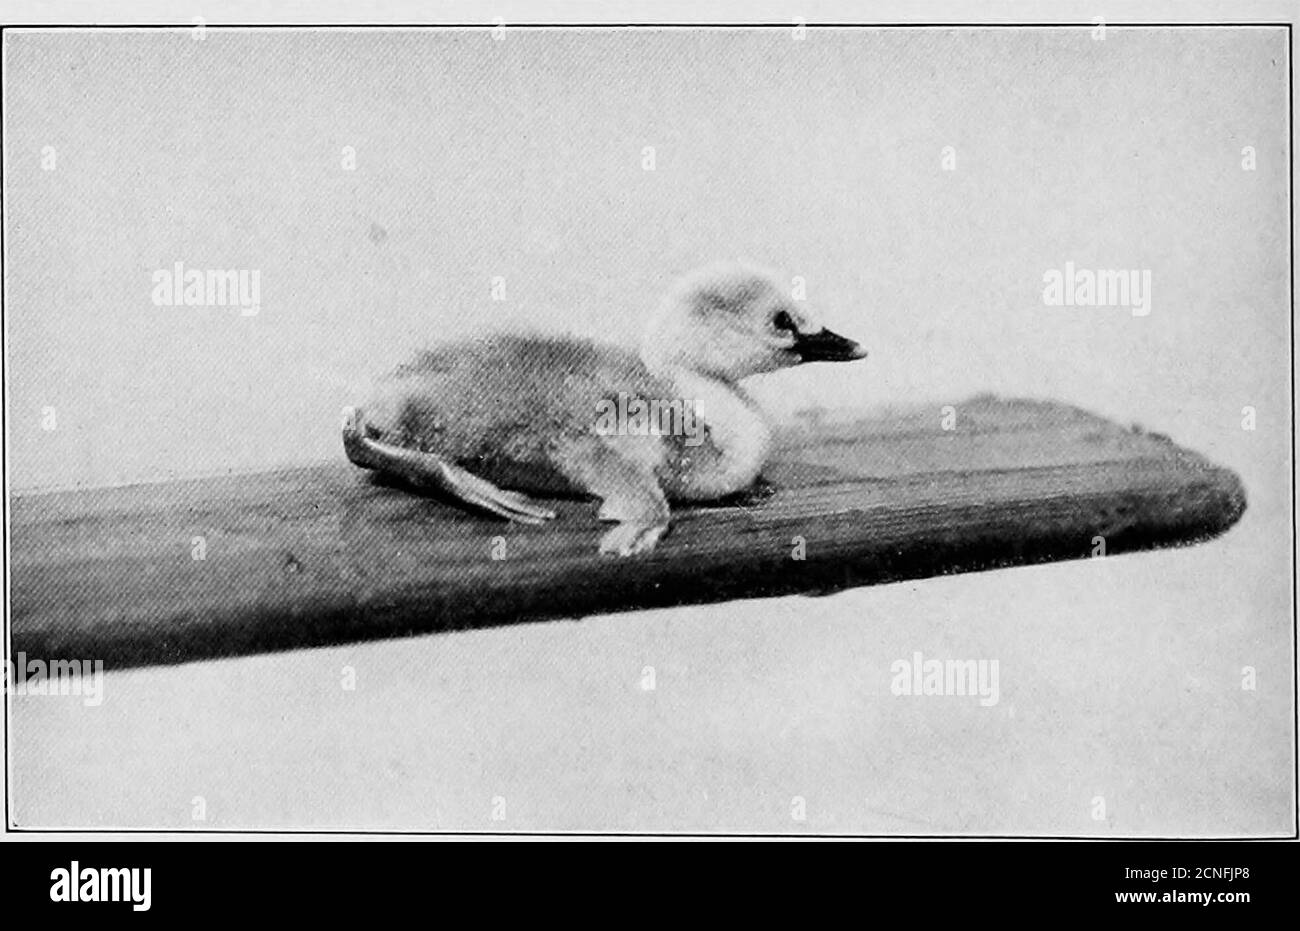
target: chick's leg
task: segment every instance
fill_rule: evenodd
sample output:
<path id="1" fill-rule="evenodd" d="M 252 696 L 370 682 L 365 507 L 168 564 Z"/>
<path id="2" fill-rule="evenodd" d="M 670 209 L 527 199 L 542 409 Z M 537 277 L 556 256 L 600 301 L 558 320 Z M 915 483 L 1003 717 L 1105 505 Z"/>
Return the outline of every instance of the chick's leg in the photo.
<path id="1" fill-rule="evenodd" d="M 459 500 L 505 518 L 522 523 L 538 524 L 555 517 L 554 513 L 521 494 L 503 489 L 434 454 L 405 448 L 369 438 L 364 415 L 353 408 L 344 411 L 343 440 L 346 453 L 353 464 L 394 475 L 418 487 L 434 488 Z"/>
<path id="2" fill-rule="evenodd" d="M 616 526 L 607 532 L 600 542 L 599 551 L 602 555 L 625 557 L 651 551 L 669 527 L 669 506 L 650 463 L 636 456 L 631 449 L 616 449 L 600 436 L 568 441 L 555 454 L 555 464 L 574 485 L 603 500 L 598 515 L 601 520 L 616 522 Z"/>

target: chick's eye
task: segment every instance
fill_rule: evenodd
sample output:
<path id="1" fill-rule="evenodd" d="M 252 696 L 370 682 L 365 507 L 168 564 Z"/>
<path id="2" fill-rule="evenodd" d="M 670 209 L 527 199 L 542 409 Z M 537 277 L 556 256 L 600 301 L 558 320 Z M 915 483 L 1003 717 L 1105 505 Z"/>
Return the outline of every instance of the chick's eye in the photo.
<path id="1" fill-rule="evenodd" d="M 796 327 L 794 322 L 787 311 L 779 311 L 773 318 L 773 326 L 779 331 L 787 331 L 791 333 L 795 332 Z"/>

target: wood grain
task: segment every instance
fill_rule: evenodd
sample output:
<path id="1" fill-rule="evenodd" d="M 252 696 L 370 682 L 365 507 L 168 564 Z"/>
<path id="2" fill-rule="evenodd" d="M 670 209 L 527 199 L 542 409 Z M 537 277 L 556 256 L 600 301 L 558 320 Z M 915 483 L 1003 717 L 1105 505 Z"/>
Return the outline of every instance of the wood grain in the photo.
<path id="1" fill-rule="evenodd" d="M 1205 540 L 1228 529 L 1246 509 L 1240 479 L 1162 436 L 1126 428 L 1061 404 L 979 397 L 955 406 L 956 429 L 943 431 L 938 407 L 865 416 L 814 412 L 784 432 L 766 476 L 775 493 L 709 507 L 676 510 L 673 530 L 652 555 L 619 561 L 596 557 L 599 526 L 592 502 L 556 501 L 557 520 L 542 528 L 512 525 L 374 481 L 346 463 L 262 474 L 109 489 L 16 496 L 11 503 L 11 647 L 32 657 L 102 659 L 109 668 L 164 663 L 640 608 L 801 593 L 818 594 L 894 580 L 1090 556 L 1100 535 L 1108 554 Z M 805 540 L 806 559 L 792 558 L 796 537 Z M 194 539 L 202 537 L 205 558 L 193 559 Z"/>

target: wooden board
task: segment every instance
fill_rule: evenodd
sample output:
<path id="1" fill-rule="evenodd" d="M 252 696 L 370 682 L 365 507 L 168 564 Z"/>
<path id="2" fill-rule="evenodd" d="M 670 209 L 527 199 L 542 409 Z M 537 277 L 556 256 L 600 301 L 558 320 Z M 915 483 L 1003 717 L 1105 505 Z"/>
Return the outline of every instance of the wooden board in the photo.
<path id="1" fill-rule="evenodd" d="M 939 574 L 1092 556 L 1099 535 L 1108 553 L 1201 541 L 1228 529 L 1245 510 L 1245 494 L 1237 477 L 1161 436 L 1123 427 L 1060 404 L 979 397 L 958 405 L 955 429 L 943 430 L 939 408 L 861 416 L 813 413 L 783 434 L 765 476 L 775 489 L 769 496 L 675 512 L 674 528 L 653 554 L 628 560 L 601 559 L 594 550 L 602 528 L 589 501 L 555 501 L 558 519 L 543 527 L 513 525 L 378 483 L 345 462 L 292 471 L 110 489 L 17 496 L 11 501 L 11 648 L 32 657 L 102 659 L 108 668 L 163 663 L 639 608 L 797 593 L 812 594 Z M 801 538 L 806 558 L 793 558 Z"/>

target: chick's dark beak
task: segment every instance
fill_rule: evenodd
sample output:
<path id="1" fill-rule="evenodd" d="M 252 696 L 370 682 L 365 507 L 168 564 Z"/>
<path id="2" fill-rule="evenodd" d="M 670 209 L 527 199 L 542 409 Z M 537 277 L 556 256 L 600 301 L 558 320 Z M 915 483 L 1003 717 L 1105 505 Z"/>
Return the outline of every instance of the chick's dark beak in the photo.
<path id="1" fill-rule="evenodd" d="M 794 345 L 789 349 L 800 356 L 802 362 L 831 361 L 852 361 L 865 358 L 868 352 L 858 343 L 824 328 L 816 333 L 810 334 L 796 333 Z"/>

